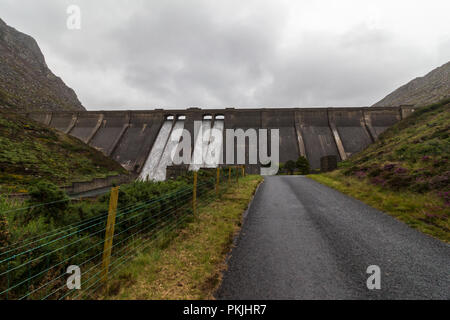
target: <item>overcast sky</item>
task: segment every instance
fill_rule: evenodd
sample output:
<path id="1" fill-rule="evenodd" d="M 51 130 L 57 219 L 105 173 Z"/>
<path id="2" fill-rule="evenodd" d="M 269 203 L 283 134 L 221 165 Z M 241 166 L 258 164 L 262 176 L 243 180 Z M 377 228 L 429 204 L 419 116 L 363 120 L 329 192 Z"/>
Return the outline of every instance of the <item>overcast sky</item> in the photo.
<path id="1" fill-rule="evenodd" d="M 291 107 L 314 106 L 369 106 L 414 77 L 421 76 L 450 60 L 450 0 L 369 1 L 266 0 L 119 0 L 0 0 L 0 17 L 8 24 L 34 37 L 40 46 L 51 70 L 75 90 L 80 100 L 88 110 L 105 109 L 137 109 L 203 107 Z M 66 25 L 67 8 L 72 3 L 81 8 L 81 30 L 69 30 Z"/>

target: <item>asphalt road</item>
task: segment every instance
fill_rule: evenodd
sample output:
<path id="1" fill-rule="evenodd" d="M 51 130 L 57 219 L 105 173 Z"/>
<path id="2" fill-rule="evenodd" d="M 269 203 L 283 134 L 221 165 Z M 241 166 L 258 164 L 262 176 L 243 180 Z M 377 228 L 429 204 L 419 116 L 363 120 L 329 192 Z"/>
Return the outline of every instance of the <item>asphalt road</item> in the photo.
<path id="1" fill-rule="evenodd" d="M 235 247 L 232 252 L 222 284 L 216 294 L 217 299 L 450 299 L 450 246 L 415 230 L 387 215 L 339 192 L 302 176 L 268 176 L 254 197 Z M 369 290 L 366 283 L 369 276 L 366 272 L 369 265 L 378 265 L 381 271 L 381 289 Z"/>

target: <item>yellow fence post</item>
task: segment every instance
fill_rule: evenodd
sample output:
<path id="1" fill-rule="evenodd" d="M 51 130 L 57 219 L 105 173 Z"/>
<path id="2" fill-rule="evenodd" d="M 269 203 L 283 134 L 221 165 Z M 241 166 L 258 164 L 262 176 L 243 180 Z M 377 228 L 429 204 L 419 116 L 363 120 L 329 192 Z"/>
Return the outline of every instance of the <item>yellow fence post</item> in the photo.
<path id="1" fill-rule="evenodd" d="M 218 196 L 219 192 L 220 175 L 220 169 L 221 168 L 217 167 L 216 172 L 216 187 L 215 185 L 216 196 Z"/>
<path id="2" fill-rule="evenodd" d="M 106 229 L 105 234 L 105 238 L 103 254 L 102 261 L 102 266 L 101 281 L 106 282 L 108 274 L 110 259 L 111 255 L 115 223 L 117 207 L 118 199 L 118 195 L 119 187 L 112 187 L 111 190 L 108 215 Z"/>
<path id="3" fill-rule="evenodd" d="M 237 184 L 239 182 L 238 178 L 239 180 L 239 171 L 238 166 L 235 167 L 236 171 L 236 182 Z"/>
<path id="4" fill-rule="evenodd" d="M 231 166 L 229 166 L 228 169 L 228 183 L 232 182 L 231 181 Z"/>
<path id="5" fill-rule="evenodd" d="M 242 168 L 242 177 L 245 177 L 245 167 L 243 164 L 241 168 Z"/>
<path id="6" fill-rule="evenodd" d="M 197 212 L 196 213 L 197 207 L 196 209 L 197 201 L 197 171 L 194 171 L 193 191 L 193 212 L 195 217 Z"/>

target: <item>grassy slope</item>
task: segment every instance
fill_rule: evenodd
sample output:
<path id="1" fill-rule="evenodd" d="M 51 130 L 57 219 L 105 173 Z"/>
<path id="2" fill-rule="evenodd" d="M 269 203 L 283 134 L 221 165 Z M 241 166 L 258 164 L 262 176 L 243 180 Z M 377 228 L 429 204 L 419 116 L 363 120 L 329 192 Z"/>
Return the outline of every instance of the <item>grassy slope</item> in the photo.
<path id="1" fill-rule="evenodd" d="M 0 112 L 0 192 L 26 192 L 28 187 L 40 179 L 45 179 L 60 185 L 64 185 L 74 181 L 83 181 L 90 180 L 95 177 L 99 177 L 126 172 L 121 166 L 98 151 L 90 147 L 73 137 L 46 127 L 20 115 Z"/>
<path id="2" fill-rule="evenodd" d="M 127 265 L 126 269 L 111 280 L 109 299 L 213 299 L 213 295 L 221 280 L 221 273 L 226 267 L 226 257 L 231 247 L 234 236 L 240 228 L 243 213 L 247 207 L 258 185 L 263 179 L 259 176 L 247 176 L 239 181 L 239 185 L 231 187 L 217 200 L 199 209 L 199 217 L 174 234 L 174 238 L 165 245 L 155 245 L 146 250 Z"/>
<path id="3" fill-rule="evenodd" d="M 450 241 L 450 199 L 449 195 L 450 187 L 450 100 L 418 109 L 413 115 L 389 129 L 379 137 L 378 141 L 350 159 L 340 164 L 340 169 L 331 173 L 309 176 L 316 180 L 361 200 L 372 206 L 392 215 L 400 220 L 421 231 L 446 241 Z"/>

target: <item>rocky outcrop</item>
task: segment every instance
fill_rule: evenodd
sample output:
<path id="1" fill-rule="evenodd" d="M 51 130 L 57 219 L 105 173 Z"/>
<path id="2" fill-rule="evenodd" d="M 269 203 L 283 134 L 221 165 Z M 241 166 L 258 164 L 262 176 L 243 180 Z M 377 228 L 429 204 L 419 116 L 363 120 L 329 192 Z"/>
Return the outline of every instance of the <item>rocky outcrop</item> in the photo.
<path id="1" fill-rule="evenodd" d="M 59 77 L 55 76 L 47 66 L 43 55 L 36 41 L 31 37 L 12 28 L 0 19 L 0 108 L 8 108 L 16 111 L 63 110 L 85 110 L 72 89 L 66 86 L 64 82 Z"/>
<path id="2" fill-rule="evenodd" d="M 450 62 L 449 62 L 435 69 L 423 77 L 418 77 L 394 91 L 383 99 L 373 105 L 374 106 L 390 106 L 409 105 L 420 106 L 432 104 L 450 97 Z"/>

